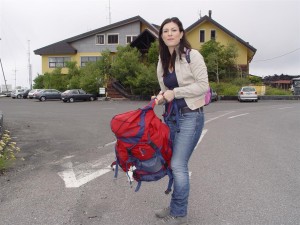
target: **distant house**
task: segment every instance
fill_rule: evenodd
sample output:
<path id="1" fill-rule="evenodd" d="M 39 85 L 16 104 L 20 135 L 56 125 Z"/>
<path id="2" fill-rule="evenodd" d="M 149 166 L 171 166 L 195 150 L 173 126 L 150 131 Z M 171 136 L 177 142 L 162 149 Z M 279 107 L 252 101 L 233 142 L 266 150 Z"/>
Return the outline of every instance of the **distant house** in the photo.
<path id="1" fill-rule="evenodd" d="M 227 44 L 231 43 L 235 44 L 238 50 L 238 57 L 236 63 L 240 67 L 244 74 L 249 74 L 249 64 L 253 58 L 257 50 L 247 42 L 243 40 L 233 33 L 212 19 L 211 15 L 212 13 L 210 9 L 209 16 L 205 16 L 201 18 L 190 26 L 186 28 L 186 32 L 187 38 L 191 44 L 194 49 L 200 49 L 202 45 L 206 42 L 210 40 L 215 40 L 220 43 L 226 46 Z"/>
<path id="2" fill-rule="evenodd" d="M 147 52 L 152 42 L 153 42 L 158 38 L 159 26 L 151 24 L 139 16 L 137 16 L 113 24 L 72 37 L 61 41 L 36 50 L 33 52 L 36 54 L 42 56 L 42 73 L 54 71 L 53 70 L 58 67 L 63 67 L 62 73 L 67 73 L 65 66 L 66 61 L 76 61 L 79 66 L 83 66 L 88 62 L 98 60 L 101 56 L 101 51 L 108 49 L 114 54 L 118 45 L 125 45 L 129 44 L 133 47 L 136 47 L 143 53 Z M 215 21 L 211 17 L 211 10 L 208 16 L 204 16 L 186 29 L 187 38 L 191 44 L 193 48 L 198 49 L 206 42 L 213 39 L 225 45 L 231 42 L 237 45 L 238 51 L 237 65 L 242 69 L 243 73 L 249 74 L 249 65 L 256 51 L 256 49 Z"/>
<path id="3" fill-rule="evenodd" d="M 135 42 L 135 44 L 142 49 L 149 48 L 151 43 L 157 38 L 158 31 L 156 27 L 139 16 L 136 16 L 107 26 L 84 33 L 74 37 L 69 38 L 36 50 L 33 52 L 37 55 L 42 56 L 42 73 L 50 72 L 59 67 L 62 67 L 62 72 L 67 74 L 67 69 L 65 66 L 67 61 L 76 61 L 80 67 L 84 66 L 87 62 L 99 60 L 101 56 L 101 52 L 108 48 L 113 55 L 117 50 L 117 46 L 121 45 L 124 46 L 134 41 L 138 38 L 142 43 Z"/>
<path id="4" fill-rule="evenodd" d="M 279 88 L 283 89 L 288 90 L 291 88 L 292 81 L 290 80 L 279 80 L 275 81 L 271 81 L 270 84 L 272 87 Z"/>

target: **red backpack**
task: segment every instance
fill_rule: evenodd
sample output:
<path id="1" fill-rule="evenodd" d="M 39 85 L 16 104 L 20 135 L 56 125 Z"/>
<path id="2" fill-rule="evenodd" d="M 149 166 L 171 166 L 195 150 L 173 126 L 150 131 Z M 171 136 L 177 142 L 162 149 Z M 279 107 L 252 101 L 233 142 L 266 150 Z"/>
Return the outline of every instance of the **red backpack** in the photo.
<path id="1" fill-rule="evenodd" d="M 155 181 L 160 179 L 167 175 L 169 176 L 169 181 L 168 188 L 165 193 L 170 193 L 173 181 L 172 172 L 170 166 L 172 152 L 169 127 L 160 120 L 156 115 L 153 109 L 155 105 L 155 101 L 153 99 L 148 105 L 143 108 L 119 114 L 113 117 L 111 121 L 111 129 L 117 139 L 115 146 L 116 161 L 111 165 L 116 164 L 115 177 L 117 177 L 118 169 L 119 165 L 127 175 L 130 168 L 133 168 L 133 177 L 138 183 L 135 191 L 139 190 L 142 181 Z"/>

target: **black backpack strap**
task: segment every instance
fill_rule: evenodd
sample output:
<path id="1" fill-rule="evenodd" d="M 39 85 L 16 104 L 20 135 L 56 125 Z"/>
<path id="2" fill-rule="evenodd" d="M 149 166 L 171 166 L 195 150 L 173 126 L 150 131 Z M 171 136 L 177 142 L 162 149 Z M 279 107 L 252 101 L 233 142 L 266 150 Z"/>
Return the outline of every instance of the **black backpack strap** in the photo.
<path id="1" fill-rule="evenodd" d="M 190 53 L 191 49 L 186 49 L 186 54 L 185 52 L 186 58 L 186 60 L 189 64 L 191 62 L 190 57 Z"/>

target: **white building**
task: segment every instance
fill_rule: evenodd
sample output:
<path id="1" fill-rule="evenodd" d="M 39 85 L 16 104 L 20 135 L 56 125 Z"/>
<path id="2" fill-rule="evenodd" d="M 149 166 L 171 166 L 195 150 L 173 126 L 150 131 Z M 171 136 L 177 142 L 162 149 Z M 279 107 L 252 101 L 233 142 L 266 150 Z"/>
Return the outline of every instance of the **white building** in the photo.
<path id="1" fill-rule="evenodd" d="M 1 84 L 0 87 L 0 92 L 12 91 L 12 85 L 10 84 L 4 85 L 6 84 Z"/>

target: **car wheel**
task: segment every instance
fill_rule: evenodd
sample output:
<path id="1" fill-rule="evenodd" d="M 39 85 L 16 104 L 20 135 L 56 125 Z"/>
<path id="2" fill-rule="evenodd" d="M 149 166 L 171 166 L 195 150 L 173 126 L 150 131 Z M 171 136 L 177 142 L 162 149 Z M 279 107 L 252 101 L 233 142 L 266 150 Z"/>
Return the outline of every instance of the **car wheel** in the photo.
<path id="1" fill-rule="evenodd" d="M 64 100 L 62 101 L 66 103 L 67 101 L 68 100 Z"/>
<path id="2" fill-rule="evenodd" d="M 94 97 L 92 95 L 89 99 L 90 101 L 94 101 Z"/>
<path id="3" fill-rule="evenodd" d="M 46 99 L 45 95 L 44 97 L 43 95 L 40 99 L 40 101 L 45 101 Z"/>
<path id="4" fill-rule="evenodd" d="M 17 95 L 17 98 L 20 99 L 21 97 L 21 95 Z"/>
<path id="5" fill-rule="evenodd" d="M 74 98 L 71 98 L 70 97 L 69 102 L 73 103 L 74 102 Z"/>

